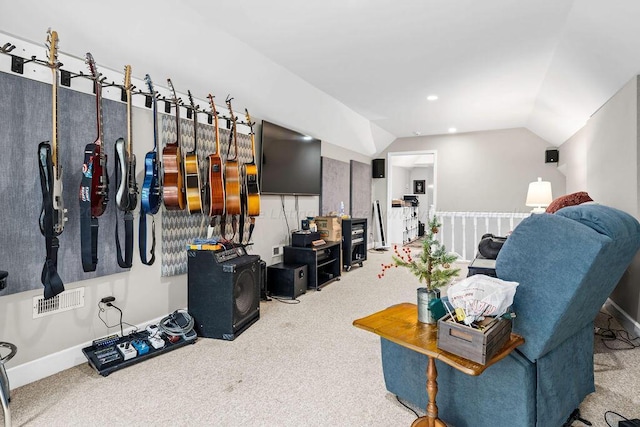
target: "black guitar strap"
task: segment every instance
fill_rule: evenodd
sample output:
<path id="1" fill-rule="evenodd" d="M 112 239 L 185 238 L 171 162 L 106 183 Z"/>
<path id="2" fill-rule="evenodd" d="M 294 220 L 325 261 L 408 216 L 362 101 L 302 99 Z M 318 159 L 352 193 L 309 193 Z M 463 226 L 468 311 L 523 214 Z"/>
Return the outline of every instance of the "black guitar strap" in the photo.
<path id="1" fill-rule="evenodd" d="M 97 255 L 98 233 L 99 227 L 98 218 L 91 215 L 91 194 L 92 172 L 93 168 L 92 164 L 95 147 L 95 143 L 85 145 L 85 153 L 79 199 L 80 210 L 81 236 L 81 253 L 83 272 L 91 272 L 96 270 L 98 259 Z"/>
<path id="2" fill-rule="evenodd" d="M 41 274 L 41 281 L 44 286 L 44 298 L 48 299 L 64 291 L 64 285 L 57 271 L 57 254 L 59 246 L 59 242 L 57 237 L 54 232 L 54 215 L 51 177 L 53 176 L 53 168 L 51 158 L 51 149 L 48 142 L 41 142 L 38 147 L 40 176 L 43 199 L 42 208 L 43 214 L 41 226 L 41 230 L 45 236 L 46 256 L 45 262 Z"/>
<path id="3" fill-rule="evenodd" d="M 118 229 L 118 221 L 116 218 L 115 235 L 117 254 L 117 259 L 118 263 L 121 268 L 131 268 L 133 255 L 133 215 L 131 211 L 124 211 L 125 237 L 125 248 L 124 259 L 123 259 L 119 234 Z M 115 169 L 114 173 L 116 182 L 119 183 L 120 179 L 119 173 L 120 171 L 121 161 L 118 155 L 117 148 L 115 150 Z"/>
<path id="4" fill-rule="evenodd" d="M 147 214 L 141 206 L 139 224 L 139 250 L 142 263 L 146 265 L 151 265 L 154 263 L 155 259 L 156 234 L 155 229 L 155 218 L 152 214 L 152 245 L 150 250 L 151 258 L 147 261 L 147 233 L 146 218 Z"/>

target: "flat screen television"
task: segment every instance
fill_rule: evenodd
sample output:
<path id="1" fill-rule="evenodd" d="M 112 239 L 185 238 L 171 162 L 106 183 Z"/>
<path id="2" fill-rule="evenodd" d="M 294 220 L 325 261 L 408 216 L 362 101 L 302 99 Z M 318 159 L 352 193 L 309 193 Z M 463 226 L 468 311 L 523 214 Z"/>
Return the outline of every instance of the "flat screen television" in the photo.
<path id="1" fill-rule="evenodd" d="M 261 133 L 260 192 L 264 194 L 297 195 L 320 195 L 321 189 L 321 141 L 317 139 L 263 120 Z"/>

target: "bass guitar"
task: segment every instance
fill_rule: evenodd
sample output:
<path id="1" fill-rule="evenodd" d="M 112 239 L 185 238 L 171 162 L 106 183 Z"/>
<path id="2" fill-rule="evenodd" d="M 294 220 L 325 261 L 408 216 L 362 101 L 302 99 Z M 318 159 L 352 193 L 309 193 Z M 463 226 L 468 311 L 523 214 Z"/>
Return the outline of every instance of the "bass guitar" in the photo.
<path id="1" fill-rule="evenodd" d="M 88 170 L 83 172 L 91 177 L 90 197 L 91 207 L 91 215 L 94 217 L 99 217 L 105 212 L 108 200 L 108 192 L 109 186 L 107 170 L 107 156 L 103 149 L 104 136 L 103 131 L 102 104 L 102 91 L 101 78 L 91 53 L 86 53 L 86 60 L 94 83 L 96 98 L 96 109 L 97 137 L 93 144 L 87 144 L 85 147 L 85 161 L 85 165 L 88 165 Z"/>
<path id="2" fill-rule="evenodd" d="M 202 213 L 201 181 L 200 177 L 199 164 L 197 152 L 197 142 L 198 112 L 193 100 L 192 94 L 188 90 L 188 95 L 193 113 L 194 139 L 194 145 L 193 150 L 186 153 L 184 159 L 185 181 L 185 186 L 187 209 L 190 214 L 197 213 Z"/>
<path id="3" fill-rule="evenodd" d="M 132 101 L 131 66 L 126 64 L 125 71 L 124 84 L 127 102 L 127 140 L 126 145 L 123 138 L 118 138 L 115 144 L 116 160 L 116 168 L 119 172 L 120 178 L 116 193 L 116 203 L 118 208 L 123 211 L 128 212 L 132 211 L 136 208 L 137 202 L 138 189 L 135 176 L 136 159 L 133 153 L 132 130 Z"/>
<path id="4" fill-rule="evenodd" d="M 145 80 L 152 99 L 153 123 L 153 136 L 154 146 L 153 150 L 146 153 L 145 158 L 145 172 L 141 195 L 141 208 L 144 214 L 156 214 L 160 208 L 161 202 L 161 190 L 159 176 L 159 165 L 157 153 L 157 99 L 150 76 L 146 73 Z"/>
<path id="5" fill-rule="evenodd" d="M 165 207 L 169 210 L 184 210 L 185 206 L 184 185 L 184 176 L 180 143 L 180 101 L 177 97 L 174 88 L 170 79 L 166 79 L 173 95 L 172 101 L 175 105 L 176 111 L 176 142 L 172 143 L 167 143 L 162 152 L 163 173 L 163 200 Z"/>
<path id="6" fill-rule="evenodd" d="M 243 172 L 242 174 L 244 182 L 243 183 L 247 201 L 247 215 L 250 217 L 260 216 L 260 194 L 258 180 L 258 170 L 255 161 L 255 135 L 251 118 L 247 109 L 245 109 L 245 116 L 247 123 L 250 128 L 250 134 L 252 149 L 252 158 L 250 162 L 243 165 Z"/>
<path id="7" fill-rule="evenodd" d="M 236 131 L 236 118 L 232 109 L 231 102 L 232 98 L 227 98 L 225 102 L 229 111 L 232 126 L 230 134 L 226 160 L 225 161 L 225 196 L 226 214 L 231 215 L 239 215 L 241 211 L 239 168 L 237 144 Z M 235 148 L 234 157 L 230 157 L 230 152 L 232 141 Z"/>
<path id="8" fill-rule="evenodd" d="M 216 149 L 215 153 L 208 156 L 209 194 L 210 207 L 209 216 L 219 216 L 225 214 L 225 197 L 224 180 L 222 166 L 222 160 L 220 154 L 218 112 L 217 114 L 213 95 L 209 94 L 208 96 L 214 120 L 215 134 Z"/>
<path id="9" fill-rule="evenodd" d="M 52 71 L 52 138 L 50 144 L 43 143 L 43 152 L 45 152 L 52 167 L 51 176 L 47 176 L 48 183 L 47 187 L 51 195 L 53 214 L 53 233 L 57 236 L 63 232 L 65 223 L 68 219 L 66 215 L 67 211 L 64 207 L 62 174 L 63 170 L 59 158 L 58 133 L 57 121 L 58 107 L 57 97 L 58 91 L 59 68 L 57 48 L 58 48 L 58 35 L 56 31 L 49 30 L 47 40 L 48 52 L 48 65 Z M 43 205 L 40 217 L 40 228 L 44 235 L 44 220 L 45 210 Z"/>

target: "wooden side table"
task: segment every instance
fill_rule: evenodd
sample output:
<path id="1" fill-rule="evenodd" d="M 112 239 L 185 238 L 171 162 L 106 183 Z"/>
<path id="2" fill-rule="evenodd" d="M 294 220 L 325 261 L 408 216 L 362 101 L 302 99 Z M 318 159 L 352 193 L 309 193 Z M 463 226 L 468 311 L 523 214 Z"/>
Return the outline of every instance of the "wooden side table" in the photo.
<path id="1" fill-rule="evenodd" d="M 437 325 L 420 323 L 417 319 L 417 305 L 409 303 L 402 303 L 360 319 L 354 320 L 353 325 L 357 327 L 371 332 L 402 346 L 425 355 L 428 357 L 426 390 L 429 398 L 425 416 L 417 419 L 412 423 L 412 427 L 424 426 L 433 427 L 446 427 L 445 423 L 438 418 L 438 409 L 436 403 L 436 396 L 438 388 L 435 360 L 437 359 L 469 375 L 478 376 L 487 368 L 505 357 L 518 346 L 524 343 L 524 338 L 512 333 L 510 338 L 498 352 L 484 365 L 479 364 L 445 351 L 441 350 L 437 347 Z"/>

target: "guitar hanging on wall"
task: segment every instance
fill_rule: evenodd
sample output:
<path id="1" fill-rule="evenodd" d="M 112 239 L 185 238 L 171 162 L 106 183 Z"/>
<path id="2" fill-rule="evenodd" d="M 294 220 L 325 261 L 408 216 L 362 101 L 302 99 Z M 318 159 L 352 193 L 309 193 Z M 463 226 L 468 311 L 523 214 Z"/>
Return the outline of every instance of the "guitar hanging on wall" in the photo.
<path id="1" fill-rule="evenodd" d="M 210 209 L 209 216 L 222 216 L 225 212 L 225 196 L 223 170 L 222 160 L 220 154 L 218 112 L 217 114 L 213 95 L 208 95 L 213 116 L 215 132 L 215 137 L 216 149 L 215 153 L 208 156 L 209 190 Z"/>
<path id="2" fill-rule="evenodd" d="M 197 151 L 198 115 L 197 108 L 194 103 L 190 90 L 188 90 L 188 96 L 193 113 L 194 139 L 194 145 L 193 150 L 186 153 L 184 161 L 185 179 L 185 189 L 187 205 L 187 209 L 190 214 L 198 213 L 202 213 L 201 181 Z"/>
<path id="3" fill-rule="evenodd" d="M 236 132 L 236 118 L 232 109 L 231 102 L 232 98 L 228 97 L 225 102 L 229 111 L 231 123 L 231 130 L 229 138 L 229 142 L 225 164 L 225 202 L 227 215 L 237 215 L 241 214 L 239 168 Z M 234 156 L 230 157 L 231 146 L 233 142 L 234 148 Z"/>
<path id="4" fill-rule="evenodd" d="M 248 110 L 245 107 L 245 116 L 247 123 L 250 128 L 250 133 L 252 152 L 252 158 L 250 162 L 246 163 L 242 166 L 243 170 L 242 174 L 243 178 L 244 192 L 246 200 L 246 212 L 250 219 L 249 235 L 247 240 L 250 241 L 255 225 L 255 217 L 260 216 L 260 194 L 258 180 L 258 170 L 255 161 L 255 135 L 253 127 L 254 124 L 251 120 Z"/>
<path id="5" fill-rule="evenodd" d="M 137 202 L 138 189 L 135 176 L 136 159 L 133 153 L 132 128 L 132 101 L 131 66 L 126 64 L 125 69 L 124 86 L 126 95 L 127 113 L 127 139 L 126 144 L 123 138 L 118 138 L 115 144 L 116 159 L 116 169 L 118 170 L 120 177 L 116 193 L 116 204 L 119 209 L 126 212 L 132 211 L 136 208 Z"/>
<path id="6" fill-rule="evenodd" d="M 115 145 L 115 171 L 114 175 L 117 182 L 116 199 L 116 205 L 118 209 L 124 212 L 125 240 L 124 254 L 121 248 L 121 244 L 119 232 L 118 220 L 116 218 L 115 231 L 117 264 L 122 268 L 129 268 L 132 266 L 133 250 L 133 218 L 132 211 L 136 208 L 138 191 L 135 175 L 136 163 L 136 159 L 133 153 L 132 128 L 132 100 L 131 98 L 133 86 L 131 82 L 131 65 L 125 65 L 124 89 L 126 97 L 127 111 L 127 139 L 126 144 L 123 138 L 117 138 Z"/>
<path id="7" fill-rule="evenodd" d="M 154 145 L 152 150 L 146 153 L 145 158 L 145 174 L 141 194 L 141 203 L 139 223 L 139 250 L 141 262 L 146 265 L 152 265 L 155 260 L 155 248 L 156 244 L 155 229 L 155 219 L 154 215 L 158 212 L 161 204 L 161 186 L 159 176 L 159 163 L 157 153 L 157 98 L 150 75 L 146 73 L 145 78 L 152 102 L 153 126 L 153 139 Z M 151 257 L 147 260 L 147 229 L 146 220 L 147 214 L 152 215 L 152 244 L 150 252 Z"/>
<path id="8" fill-rule="evenodd" d="M 41 187 L 43 200 L 39 222 L 41 232 L 45 238 L 46 259 L 41 274 L 41 281 L 44 286 L 44 298 L 48 299 L 64 291 L 64 286 L 62 280 L 57 272 L 57 257 L 59 245 L 58 237 L 64 229 L 64 224 L 67 219 L 62 196 L 62 168 L 59 161 L 57 121 L 58 106 L 57 102 L 58 72 L 60 65 L 57 56 L 58 37 L 57 32 L 48 29 L 47 45 L 48 65 L 52 71 L 52 135 L 51 144 L 47 141 L 41 142 L 38 147 L 38 156 Z"/>
<path id="9" fill-rule="evenodd" d="M 95 62 L 91 54 L 87 52 L 86 61 L 90 69 L 96 96 L 97 136 L 95 142 L 85 145 L 81 185 L 79 194 L 81 238 L 81 249 L 82 265 L 85 272 L 95 271 L 98 261 L 98 217 L 103 214 L 107 206 L 108 196 L 107 156 L 102 148 L 104 139 L 102 121 L 102 80 L 97 70 Z"/>
<path id="10" fill-rule="evenodd" d="M 88 144 L 85 148 L 85 160 L 87 153 L 91 152 L 90 156 L 88 172 L 91 177 L 91 188 L 90 192 L 91 210 L 91 215 L 95 217 L 99 217 L 105 212 L 108 200 L 108 193 L 109 185 L 107 171 L 107 156 L 103 149 L 104 136 L 103 131 L 102 100 L 102 91 L 101 78 L 91 53 L 86 53 L 86 60 L 94 83 L 96 99 L 96 109 L 97 137 L 93 144 Z"/>
<path id="11" fill-rule="evenodd" d="M 172 102 L 175 106 L 176 110 L 176 141 L 173 143 L 167 143 L 162 152 L 163 173 L 163 190 L 162 195 L 165 208 L 169 210 L 184 210 L 185 206 L 184 183 L 183 184 L 184 176 L 180 143 L 181 136 L 180 133 L 180 106 L 181 102 L 177 97 L 174 88 L 170 79 L 166 79 L 172 92 Z"/>
<path id="12" fill-rule="evenodd" d="M 145 154 L 145 174 L 141 194 L 141 208 L 144 213 L 153 215 L 157 213 L 161 204 L 161 189 L 159 175 L 159 163 L 157 153 L 157 99 L 150 76 L 146 73 L 145 79 L 148 89 L 151 95 L 153 116 L 153 139 L 154 145 L 153 149 Z"/>

